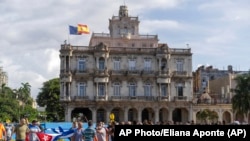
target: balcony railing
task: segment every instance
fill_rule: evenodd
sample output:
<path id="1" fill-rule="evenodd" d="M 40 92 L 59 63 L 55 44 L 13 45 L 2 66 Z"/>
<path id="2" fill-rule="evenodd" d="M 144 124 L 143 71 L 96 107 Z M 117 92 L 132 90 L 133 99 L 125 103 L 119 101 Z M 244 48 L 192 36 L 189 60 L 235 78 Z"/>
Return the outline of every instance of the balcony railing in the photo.
<path id="1" fill-rule="evenodd" d="M 158 96 L 158 100 L 161 101 L 169 101 L 169 96 Z"/>
<path id="2" fill-rule="evenodd" d="M 228 98 L 214 98 L 208 99 L 204 98 L 206 99 L 197 99 L 195 102 L 195 104 L 209 104 L 213 105 L 220 104 L 232 104 L 231 100 Z"/>
<path id="3" fill-rule="evenodd" d="M 187 101 L 187 99 L 188 101 L 187 96 L 174 96 L 174 101 Z"/>
<path id="4" fill-rule="evenodd" d="M 60 101 L 66 101 L 70 102 L 79 101 L 91 101 L 95 100 L 100 101 L 150 101 L 154 102 L 161 101 L 170 101 L 168 102 L 175 101 L 186 101 L 188 100 L 187 96 L 176 96 L 172 97 L 175 99 L 171 99 L 171 97 L 167 96 L 110 96 L 106 98 L 105 94 L 104 96 L 94 96 L 94 99 L 92 99 L 88 96 L 76 96 L 64 97 L 60 97 Z M 197 101 L 193 103 L 196 104 L 205 104 L 203 101 L 199 103 Z M 229 102 L 225 102 L 223 103 L 227 103 Z M 209 103 L 205 103 L 207 104 Z M 218 102 L 219 104 L 219 101 Z"/>
<path id="5" fill-rule="evenodd" d="M 89 96 L 72 96 L 72 100 L 77 101 L 85 100 L 89 100 Z"/>
<path id="6" fill-rule="evenodd" d="M 106 98 L 106 96 L 104 95 L 100 95 L 102 96 L 94 96 L 94 99 L 97 100 L 105 100 Z"/>

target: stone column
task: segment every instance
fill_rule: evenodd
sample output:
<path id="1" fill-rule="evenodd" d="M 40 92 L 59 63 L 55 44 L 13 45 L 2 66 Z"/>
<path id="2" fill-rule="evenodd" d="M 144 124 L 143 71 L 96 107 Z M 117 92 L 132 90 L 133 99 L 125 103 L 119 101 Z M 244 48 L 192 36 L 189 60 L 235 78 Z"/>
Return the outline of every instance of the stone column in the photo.
<path id="1" fill-rule="evenodd" d="M 142 113 L 142 109 L 143 108 L 139 107 L 137 108 L 138 112 L 137 114 L 139 115 L 137 117 L 139 118 L 137 120 L 141 122 L 143 122 L 142 119 L 141 115 Z"/>
<path id="2" fill-rule="evenodd" d="M 98 82 L 96 82 L 96 94 L 95 95 L 97 100 L 98 98 L 97 99 L 98 95 Z"/>
<path id="3" fill-rule="evenodd" d="M 171 108 L 170 106 L 168 112 L 169 112 L 168 117 L 168 121 L 174 122 L 173 121 L 172 116 L 173 110 L 172 106 Z"/>
<path id="4" fill-rule="evenodd" d="M 155 118 L 154 119 L 154 123 L 159 122 L 159 110 L 157 106 L 155 109 L 154 107 L 154 111 L 155 115 L 154 113 Z"/>
<path id="5" fill-rule="evenodd" d="M 161 74 L 161 58 L 159 58 L 159 65 L 158 69 L 160 73 L 158 74 Z"/>
<path id="6" fill-rule="evenodd" d="M 107 88 L 108 90 L 107 83 L 109 82 L 106 82 L 105 85 L 105 100 L 108 100 L 108 95 Z"/>
<path id="7" fill-rule="evenodd" d="M 128 121 L 128 108 L 124 108 L 124 121 Z"/>
<path id="8" fill-rule="evenodd" d="M 110 118 L 109 117 L 111 113 L 110 109 L 107 109 L 106 112 L 106 121 L 103 122 L 108 123 L 110 122 Z"/>
<path id="9" fill-rule="evenodd" d="M 71 86 L 70 82 L 67 82 L 68 90 L 67 94 L 68 92 L 68 99 L 71 100 L 72 99 L 71 96 L 72 96 L 71 93 Z"/>
<path id="10" fill-rule="evenodd" d="M 73 108 L 68 106 L 69 105 L 65 105 L 65 110 L 66 108 L 65 113 L 65 121 L 67 122 L 71 122 L 72 118 L 71 120 L 71 115 Z"/>
<path id="11" fill-rule="evenodd" d="M 188 103 L 190 104 L 189 113 L 188 112 L 189 115 L 188 121 L 189 119 L 189 121 L 193 120 L 193 107 L 192 103 Z"/>
<path id="12" fill-rule="evenodd" d="M 92 119 L 91 119 L 93 123 L 96 123 L 97 121 L 97 117 L 96 116 L 97 112 L 96 108 L 89 108 L 92 114 Z"/>
<path id="13" fill-rule="evenodd" d="M 99 57 L 96 57 L 96 67 L 98 71 L 99 69 Z"/>

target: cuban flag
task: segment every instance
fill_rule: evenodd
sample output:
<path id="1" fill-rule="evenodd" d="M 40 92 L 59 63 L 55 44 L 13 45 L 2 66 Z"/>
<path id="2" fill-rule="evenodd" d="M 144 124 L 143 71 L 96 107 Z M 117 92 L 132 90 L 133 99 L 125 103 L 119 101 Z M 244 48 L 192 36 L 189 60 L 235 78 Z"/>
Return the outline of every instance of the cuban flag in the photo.
<path id="1" fill-rule="evenodd" d="M 42 132 L 37 132 L 36 134 L 40 141 L 54 141 L 55 136 L 50 135 Z"/>
<path id="2" fill-rule="evenodd" d="M 39 141 L 57 141 L 59 139 L 65 139 L 70 137 L 73 136 L 74 132 L 74 130 L 69 130 L 65 131 L 60 127 L 59 126 L 59 131 L 55 129 L 50 129 L 56 134 L 49 134 L 41 132 L 36 133 L 39 139 Z"/>

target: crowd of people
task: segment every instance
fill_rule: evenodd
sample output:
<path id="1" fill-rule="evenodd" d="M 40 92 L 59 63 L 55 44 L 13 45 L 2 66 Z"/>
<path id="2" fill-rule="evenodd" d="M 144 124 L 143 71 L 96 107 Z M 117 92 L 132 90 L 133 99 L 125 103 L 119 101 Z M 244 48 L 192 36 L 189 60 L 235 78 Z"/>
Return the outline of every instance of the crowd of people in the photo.
<path id="1" fill-rule="evenodd" d="M 105 124 L 104 122 L 97 122 L 95 126 L 93 124 L 91 120 L 89 120 L 88 123 L 88 127 L 83 128 L 83 122 L 81 121 L 76 121 L 72 122 L 72 127 L 69 127 L 69 130 L 73 130 L 73 135 L 68 139 L 71 141 L 114 141 L 114 137 L 115 125 L 199 125 L 194 123 L 194 121 L 189 121 L 184 123 L 180 122 L 170 122 L 172 121 L 158 122 L 154 123 L 150 120 L 144 120 L 143 122 L 133 121 L 110 122 L 109 124 Z M 30 124 L 26 118 L 21 118 L 20 123 L 14 126 L 8 122 L 4 123 L 0 122 L 0 141 L 11 141 L 12 139 L 12 135 L 15 134 L 15 140 L 18 141 L 39 141 L 39 140 L 36 134 L 38 132 L 44 132 L 44 130 L 41 126 L 39 122 L 40 121 L 33 120 Z M 225 125 L 225 121 L 221 122 L 212 123 L 212 125 Z"/>
<path id="2" fill-rule="evenodd" d="M 80 121 L 74 121 L 72 124 L 72 125 L 71 129 L 75 131 L 74 132 L 73 136 L 71 136 L 70 140 L 73 141 L 114 141 L 114 130 L 115 124 L 110 124 L 109 126 L 105 126 L 104 122 L 99 121 L 101 122 L 96 123 L 96 125 L 94 128 L 92 121 L 88 121 L 88 127 L 84 129 L 82 125 L 83 123 Z"/>
<path id="3" fill-rule="evenodd" d="M 15 125 L 11 124 L 8 122 L 4 123 L 2 121 L 0 124 L 0 141 L 12 141 L 13 134 L 15 134 L 15 141 L 39 141 L 39 139 L 36 133 L 40 132 L 44 132 L 44 130 L 40 125 L 39 121 L 34 120 L 30 123 L 29 124 L 28 119 L 24 118 L 22 118 L 19 123 Z M 83 126 L 83 122 L 79 121 L 74 121 L 71 128 L 69 128 L 69 130 L 73 130 L 73 135 L 68 139 L 71 141 L 114 141 L 114 125 L 116 124 L 110 124 L 110 126 L 105 126 L 104 122 L 99 122 L 94 126 L 91 120 L 89 121 L 88 122 L 88 127 L 84 128 Z"/>
<path id="4" fill-rule="evenodd" d="M 40 126 L 40 122 L 33 120 L 30 124 L 27 118 L 21 118 L 19 124 L 13 125 L 14 124 L 10 124 L 10 122 L 6 122 L 5 125 L 2 121 L 0 124 L 0 141 L 11 141 L 12 139 L 12 135 L 15 134 L 15 140 L 18 141 L 39 141 L 38 137 L 36 136 L 36 132 L 43 132 L 43 128 Z"/>

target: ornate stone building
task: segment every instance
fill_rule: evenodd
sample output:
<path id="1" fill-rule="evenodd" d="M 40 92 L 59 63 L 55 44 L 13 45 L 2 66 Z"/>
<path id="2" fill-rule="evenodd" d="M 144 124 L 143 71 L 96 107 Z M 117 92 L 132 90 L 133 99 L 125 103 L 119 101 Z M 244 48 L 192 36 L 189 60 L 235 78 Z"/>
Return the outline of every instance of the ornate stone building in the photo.
<path id="1" fill-rule="evenodd" d="M 60 75 L 61 86 L 60 93 L 60 101 L 65 105 L 65 120 L 70 121 L 75 117 L 80 115 L 95 122 L 100 121 L 108 122 L 110 119 L 110 113 L 115 114 L 115 121 L 137 121 L 152 120 L 153 122 L 164 121 L 184 122 L 196 120 L 196 113 L 205 108 L 204 106 L 200 108 L 194 103 L 193 92 L 192 55 L 191 48 L 171 48 L 165 43 L 159 43 L 158 35 L 143 35 L 139 34 L 139 21 L 138 17 L 133 17 L 129 16 L 127 6 L 120 6 L 118 16 L 113 16 L 109 21 L 109 29 L 110 33 L 93 33 L 88 46 L 75 46 L 68 44 L 61 44 L 60 57 L 61 62 Z M 222 115 L 219 120 L 223 119 Z"/>
<path id="2" fill-rule="evenodd" d="M 0 67 L 0 86 L 4 86 L 2 85 L 8 86 L 8 77 L 7 72 L 5 72 L 3 71 L 3 67 Z"/>

